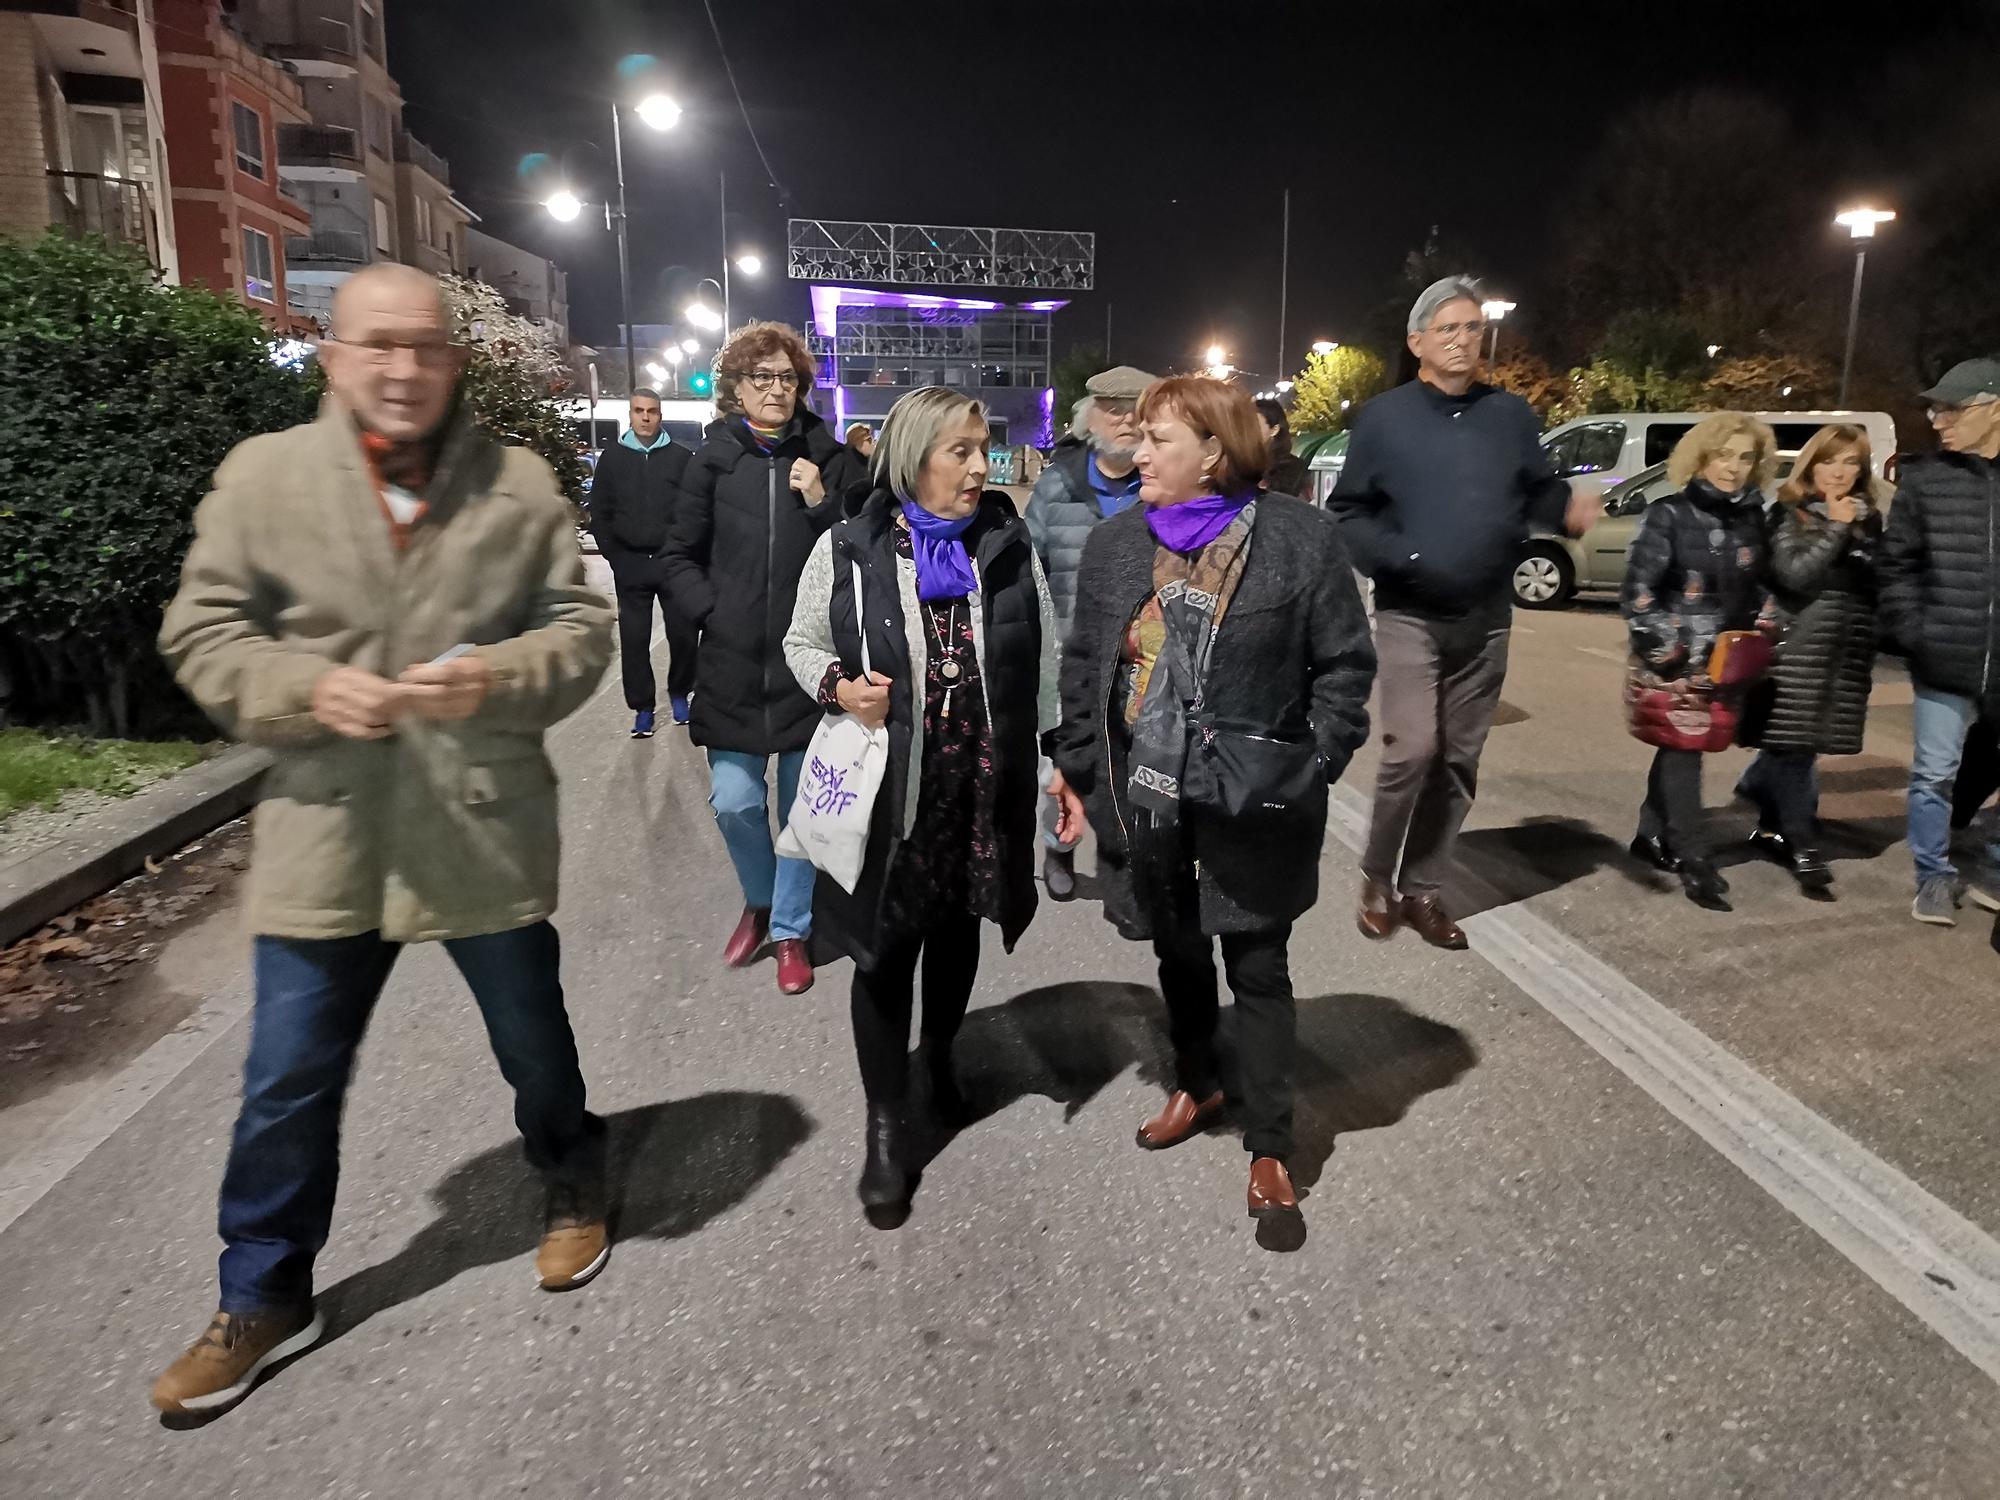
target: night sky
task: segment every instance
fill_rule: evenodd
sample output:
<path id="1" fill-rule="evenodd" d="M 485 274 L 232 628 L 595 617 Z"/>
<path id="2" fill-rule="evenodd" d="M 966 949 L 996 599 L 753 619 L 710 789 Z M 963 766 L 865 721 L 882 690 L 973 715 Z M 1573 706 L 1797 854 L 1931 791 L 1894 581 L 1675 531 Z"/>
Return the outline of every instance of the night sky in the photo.
<path id="1" fill-rule="evenodd" d="M 1354 339 L 1430 225 L 1478 253 L 1477 270 L 1530 314 L 1560 234 L 1563 191 L 1618 112 L 1695 86 L 1745 90 L 1782 106 L 1856 189 L 1894 195 L 1926 100 L 2000 79 L 1994 4 L 1568 3 L 1060 4 L 715 0 L 728 56 L 788 207 L 747 136 L 700 0 L 394 0 L 388 7 L 390 66 L 405 92 L 408 128 L 451 160 L 455 190 L 495 234 L 548 255 L 570 272 L 575 334 L 609 343 L 618 312 L 614 240 L 589 218 L 559 226 L 538 207 L 549 177 L 519 175 L 524 158 L 546 152 L 590 198 L 610 185 L 608 109 L 623 58 L 647 54 L 687 114 L 673 133 L 627 130 L 636 322 L 660 321 L 684 303 L 696 277 L 719 272 L 718 172 L 728 172 L 731 249 L 760 251 L 769 268 L 761 283 L 735 282 L 735 314 L 805 319 L 804 284 L 782 280 L 785 218 L 795 216 L 1095 230 L 1099 286 L 1056 317 L 1056 349 L 1102 339 L 1109 302 L 1113 357 L 1157 370 L 1194 365 L 1212 338 L 1250 371 L 1269 372 L 1276 358 L 1281 189 L 1293 190 L 1288 366 L 1318 337 Z"/>

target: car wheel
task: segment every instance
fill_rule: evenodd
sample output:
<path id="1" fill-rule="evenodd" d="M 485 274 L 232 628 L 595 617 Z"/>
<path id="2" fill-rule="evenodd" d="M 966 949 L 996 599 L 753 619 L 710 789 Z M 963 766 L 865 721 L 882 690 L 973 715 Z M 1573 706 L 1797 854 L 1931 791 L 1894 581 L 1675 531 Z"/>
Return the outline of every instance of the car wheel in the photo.
<path id="1" fill-rule="evenodd" d="M 1574 567 L 1565 550 L 1551 544 L 1538 544 L 1530 547 L 1522 556 L 1512 574 L 1511 584 L 1514 601 L 1523 608 L 1540 610 L 1560 608 L 1570 600 L 1576 589 Z"/>

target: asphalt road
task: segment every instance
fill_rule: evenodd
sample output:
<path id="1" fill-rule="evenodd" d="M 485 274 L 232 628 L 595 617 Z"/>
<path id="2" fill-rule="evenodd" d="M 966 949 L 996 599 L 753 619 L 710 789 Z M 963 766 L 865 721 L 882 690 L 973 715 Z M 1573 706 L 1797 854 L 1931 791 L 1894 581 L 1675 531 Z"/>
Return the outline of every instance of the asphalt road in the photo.
<path id="1" fill-rule="evenodd" d="M 583 1292 L 551 1298 L 531 1284 L 538 1206 L 472 1006 L 440 952 L 408 954 L 381 1008 L 351 1097 L 336 1235 L 320 1266 L 333 1337 L 206 1428 L 165 1429 L 145 1404 L 151 1376 L 200 1330 L 213 1304 L 213 1205 L 247 1032 L 245 943 L 233 905 L 180 933 L 151 976 L 181 1023 L 35 1108 L 35 1132 L 0 1129 L 0 1250 L 0 1490 L 10 1496 L 1233 1496 L 1990 1497 L 2000 1493 L 2000 1392 L 1978 1322 L 2000 1214 L 1994 1144 L 2000 963 L 1981 925 L 1933 933 L 1908 920 L 1907 858 L 1893 842 L 1897 716 L 1889 681 L 1871 755 L 1828 769 L 1829 810 L 1847 826 L 1836 905 L 1807 904 L 1776 869 L 1740 869 L 1736 915 L 1703 914 L 1622 859 L 1647 755 L 1618 724 L 1616 618 L 1593 609 L 1524 618 L 1457 902 L 1474 917 L 1475 953 L 1365 945 L 1351 927 L 1352 854 L 1330 838 L 1322 903 L 1293 945 L 1304 1041 L 1301 1150 L 1309 1239 L 1288 1255 L 1259 1249 L 1243 1207 L 1247 1157 L 1226 1130 L 1157 1156 L 1131 1144 L 1165 1070 L 1163 1019 L 1141 951 L 1116 939 L 1089 902 L 1047 908 L 1015 955 L 992 945 L 958 1055 L 979 1122 L 940 1148 L 904 1229 L 869 1229 L 852 1198 L 862 1115 L 840 969 L 799 999 L 779 996 L 769 964 L 736 974 L 717 961 L 738 903 L 706 806 L 702 763 L 683 737 L 631 743 L 614 686 L 555 734 L 566 803 L 566 977 L 595 1106 L 615 1125 L 622 1233 L 608 1271 Z M 1698 1099 L 1639 1081 L 1657 1045 L 1592 1043 L 1549 977 L 1567 975 L 1587 1014 L 1672 1013 L 1660 1045 L 1785 1127 L 1836 1190 L 1876 1161 L 1931 1221 L 1876 1214 L 1884 1253 L 1834 1227 L 1777 1169 L 1726 1149 Z M 1973 1283 L 1926 1302 L 1899 1281 L 1895 1247 L 1949 1224 Z M 1559 956 L 1508 967 L 1529 937 Z"/>

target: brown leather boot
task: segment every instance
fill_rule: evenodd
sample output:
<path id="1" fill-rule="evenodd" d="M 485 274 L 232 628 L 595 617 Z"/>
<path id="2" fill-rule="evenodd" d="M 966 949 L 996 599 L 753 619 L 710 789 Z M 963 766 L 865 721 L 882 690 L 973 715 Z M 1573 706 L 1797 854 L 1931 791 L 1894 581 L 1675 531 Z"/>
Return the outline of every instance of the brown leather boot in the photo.
<path id="1" fill-rule="evenodd" d="M 1177 1090 L 1170 1094 L 1162 1111 L 1138 1128 L 1136 1140 L 1143 1149 L 1160 1150 L 1179 1144 L 1204 1129 L 1223 1113 L 1225 1105 L 1225 1095 L 1219 1090 L 1201 1100 L 1185 1090 Z"/>
<path id="2" fill-rule="evenodd" d="M 1298 1200 L 1287 1170 L 1277 1157 L 1260 1157 L 1253 1158 L 1248 1189 L 1248 1210 L 1251 1217 L 1261 1219 L 1298 1212 Z"/>
<path id="3" fill-rule="evenodd" d="M 728 968 L 743 968 L 752 963 L 767 940 L 770 913 L 768 909 L 746 907 L 725 948 L 724 961 Z"/>
<path id="4" fill-rule="evenodd" d="M 1401 906 L 1388 884 L 1370 878 L 1364 878 L 1357 916 L 1357 927 L 1366 938 L 1379 941 L 1393 936 L 1403 921 Z"/>
<path id="5" fill-rule="evenodd" d="M 1465 934 L 1443 909 L 1439 896 L 1435 892 L 1414 896 L 1405 896 L 1402 903 L 1404 920 L 1431 946 L 1451 951 L 1462 951 L 1468 947 L 1468 940 Z"/>

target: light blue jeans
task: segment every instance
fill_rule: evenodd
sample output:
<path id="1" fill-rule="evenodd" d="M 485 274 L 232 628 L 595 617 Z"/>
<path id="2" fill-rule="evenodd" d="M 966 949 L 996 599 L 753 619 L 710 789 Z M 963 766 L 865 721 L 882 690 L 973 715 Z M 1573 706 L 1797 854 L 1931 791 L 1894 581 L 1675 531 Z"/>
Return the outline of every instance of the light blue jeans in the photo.
<path id="1" fill-rule="evenodd" d="M 810 935 L 815 871 L 810 862 L 776 856 L 766 777 L 771 757 L 710 749 L 711 785 L 710 803 L 743 892 L 746 905 L 771 911 L 769 934 L 772 941 L 802 939 Z M 806 756 L 804 750 L 776 755 L 780 825 L 789 816 Z"/>
<path id="2" fill-rule="evenodd" d="M 1967 734 L 1979 715 L 1979 704 L 1972 698 L 1916 684 L 1914 692 L 1914 751 L 1908 792 L 1908 839 L 1919 884 L 1935 876 L 1956 874 L 1950 856 L 1952 797 Z M 1985 858 L 1989 864 L 2000 868 L 2000 839 L 1987 848 Z"/>

